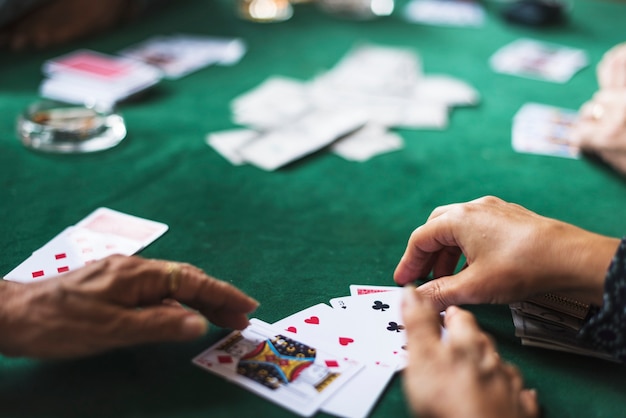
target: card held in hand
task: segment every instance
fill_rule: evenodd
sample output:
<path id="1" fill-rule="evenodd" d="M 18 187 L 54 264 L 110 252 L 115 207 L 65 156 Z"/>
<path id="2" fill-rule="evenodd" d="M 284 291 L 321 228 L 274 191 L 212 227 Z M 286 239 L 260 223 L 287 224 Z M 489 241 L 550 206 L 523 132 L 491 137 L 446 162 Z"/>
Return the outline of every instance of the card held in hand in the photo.
<path id="1" fill-rule="evenodd" d="M 243 331 L 235 331 L 196 357 L 191 361 L 196 365 L 220 376 L 301 416 L 310 416 L 320 409 L 322 404 L 364 367 L 361 363 L 333 354 L 322 348 L 303 343 L 257 319 L 251 319 L 251 325 Z"/>

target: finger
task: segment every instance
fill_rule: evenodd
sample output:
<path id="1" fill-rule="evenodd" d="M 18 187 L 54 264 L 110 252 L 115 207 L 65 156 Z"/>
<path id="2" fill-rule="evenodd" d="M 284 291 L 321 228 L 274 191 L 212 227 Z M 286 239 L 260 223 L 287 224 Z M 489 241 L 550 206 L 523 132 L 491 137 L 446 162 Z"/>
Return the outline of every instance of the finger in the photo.
<path id="1" fill-rule="evenodd" d="M 411 235 L 405 251 L 394 273 L 394 279 L 399 284 L 405 284 L 417 279 L 426 277 L 429 273 L 437 253 L 447 247 L 451 247 L 458 246 L 453 233 L 454 225 L 448 216 L 442 215 L 417 228 Z"/>
<path id="2" fill-rule="evenodd" d="M 410 362 L 414 359 L 418 362 L 438 347 L 441 342 L 441 333 L 440 316 L 438 312 L 429 301 L 418 296 L 412 286 L 407 286 L 403 289 L 402 306 L 402 315 L 407 335 L 407 344 L 409 351 Z"/>
<path id="3" fill-rule="evenodd" d="M 153 264 L 156 268 L 159 282 L 158 293 L 161 298 L 170 298 L 188 305 L 200 311 L 207 310 L 228 310 L 232 312 L 250 313 L 258 307 L 258 302 L 230 284 L 207 275 L 201 270 L 191 265 L 184 263 L 177 263 L 161 260 L 153 260 Z"/>
<path id="4" fill-rule="evenodd" d="M 462 252 L 459 247 L 446 247 L 441 251 L 439 252 L 437 256 L 432 269 L 433 271 L 433 276 L 436 278 L 453 274 L 459 262 Z"/>
<path id="5" fill-rule="evenodd" d="M 122 325 L 116 331 L 116 337 L 110 341 L 118 341 L 120 345 L 133 345 L 146 343 L 172 341 L 186 341 L 198 338 L 206 333 L 208 329 L 208 322 L 200 315 L 184 309 L 165 306 L 154 306 L 139 310 L 124 310 L 122 316 L 118 322 Z"/>
<path id="6" fill-rule="evenodd" d="M 427 221 L 429 221 L 438 217 L 448 212 L 461 204 L 457 203 L 454 203 L 454 204 L 443 205 L 435 208 L 431 213 L 428 218 Z"/>
<path id="7" fill-rule="evenodd" d="M 520 403 L 526 417 L 532 418 L 539 417 L 540 411 L 538 400 L 537 393 L 535 389 L 525 389 L 520 392 Z"/>
<path id="8" fill-rule="evenodd" d="M 488 336 L 481 330 L 477 323 L 473 314 L 466 310 L 453 306 L 449 306 L 446 310 L 444 318 L 444 325 L 447 331 L 448 340 L 452 345 L 457 344 L 469 348 L 477 353 L 481 358 L 486 351 L 491 355 L 495 352 L 495 347 Z"/>
<path id="9" fill-rule="evenodd" d="M 163 299 L 174 299 L 199 311 L 211 320 L 215 319 L 217 325 L 224 326 L 235 324 L 239 327 L 248 323 L 241 318 L 258 307 L 258 302 L 235 287 L 225 282 L 206 275 L 203 271 L 191 265 L 184 263 L 175 263 L 163 260 L 147 260 L 137 257 L 112 256 L 102 260 L 102 263 L 94 268 L 97 274 L 103 271 L 110 273 L 112 283 L 109 298 L 128 307 L 160 305 Z M 226 313 L 230 313 L 233 319 L 228 319 Z"/>
<path id="10" fill-rule="evenodd" d="M 419 286 L 416 290 L 419 295 L 426 298 L 434 305 L 437 310 L 442 311 L 450 306 L 457 305 L 482 303 L 491 301 L 490 294 L 485 291 L 484 286 L 474 279 L 474 272 L 477 267 L 475 263 L 453 275 L 439 277 L 429 281 Z"/>

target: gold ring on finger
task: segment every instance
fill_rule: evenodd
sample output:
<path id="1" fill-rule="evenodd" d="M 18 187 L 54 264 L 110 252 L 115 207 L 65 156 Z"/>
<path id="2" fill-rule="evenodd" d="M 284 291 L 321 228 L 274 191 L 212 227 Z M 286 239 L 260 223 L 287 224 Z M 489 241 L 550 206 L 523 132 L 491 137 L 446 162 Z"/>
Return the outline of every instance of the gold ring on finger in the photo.
<path id="1" fill-rule="evenodd" d="M 177 292 L 180 286 L 181 276 L 181 267 L 179 263 L 172 262 L 168 262 L 166 266 L 167 272 L 167 278 L 168 290 L 171 296 L 172 295 Z"/>

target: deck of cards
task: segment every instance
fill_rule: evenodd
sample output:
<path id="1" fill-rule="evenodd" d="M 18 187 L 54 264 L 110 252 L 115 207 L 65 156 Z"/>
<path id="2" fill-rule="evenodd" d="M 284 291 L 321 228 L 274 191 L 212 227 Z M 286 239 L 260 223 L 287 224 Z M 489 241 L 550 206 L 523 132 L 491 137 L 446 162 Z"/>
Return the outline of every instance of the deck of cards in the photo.
<path id="1" fill-rule="evenodd" d="M 40 87 L 40 93 L 43 97 L 63 102 L 93 106 L 112 107 L 118 102 L 129 98 L 151 87 L 160 81 L 161 77 L 160 71 L 151 66 L 136 60 L 108 55 L 89 50 L 80 50 L 45 62 L 42 70 L 46 76 Z"/>
<path id="2" fill-rule="evenodd" d="M 113 254 L 132 255 L 144 248 L 166 232 L 169 227 L 165 224 L 145 219 L 106 208 L 99 208 L 75 225 L 68 227 L 39 249 L 9 273 L 5 275 L 3 279 L 26 283 L 48 279 L 66 273 Z"/>
<path id="3" fill-rule="evenodd" d="M 319 410 L 339 417 L 352 418 L 366 417 L 371 411 L 394 374 L 405 367 L 407 360 L 405 328 L 402 324 L 401 306 L 402 288 L 393 286 L 350 285 L 350 296 L 333 298 L 327 303 L 319 303 L 269 325 L 257 319 L 251 319 L 251 326 L 242 332 L 235 331 L 193 359 L 194 364 L 241 386 L 302 416 L 310 416 Z"/>
<path id="4" fill-rule="evenodd" d="M 243 128 L 209 133 L 205 141 L 231 163 L 237 165 L 248 163 L 268 171 L 276 170 L 305 156 L 327 147 L 339 156 L 352 161 L 365 161 L 377 155 L 403 148 L 403 139 L 389 128 L 418 129 L 446 129 L 449 112 L 453 107 L 475 105 L 480 100 L 477 91 L 465 82 L 447 75 L 423 75 L 420 57 L 412 50 L 374 45 L 361 45 L 354 48 L 331 69 L 308 81 L 304 81 L 283 77 L 270 77 L 255 88 L 235 98 L 231 103 L 232 121 Z"/>
<path id="5" fill-rule="evenodd" d="M 578 335 L 590 310 L 590 306 L 567 297 L 550 293 L 535 297 L 526 301 L 510 305 L 511 312 L 515 328 L 515 335 L 521 339 L 522 345 L 537 347 L 553 350 L 567 352 L 585 356 L 601 358 L 606 360 L 617 361 L 614 357 L 609 354 L 595 349 L 579 339 Z"/>

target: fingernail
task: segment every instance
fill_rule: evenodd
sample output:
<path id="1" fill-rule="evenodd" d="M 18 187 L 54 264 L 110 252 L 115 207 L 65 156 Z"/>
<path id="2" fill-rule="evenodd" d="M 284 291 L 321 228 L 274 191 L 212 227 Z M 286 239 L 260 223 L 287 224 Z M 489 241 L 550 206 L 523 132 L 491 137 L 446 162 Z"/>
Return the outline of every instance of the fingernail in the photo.
<path id="1" fill-rule="evenodd" d="M 181 332 L 184 337 L 191 338 L 196 338 L 201 336 L 205 334 L 208 330 L 208 323 L 203 317 L 196 315 L 190 315 L 184 318 L 181 328 Z"/>

